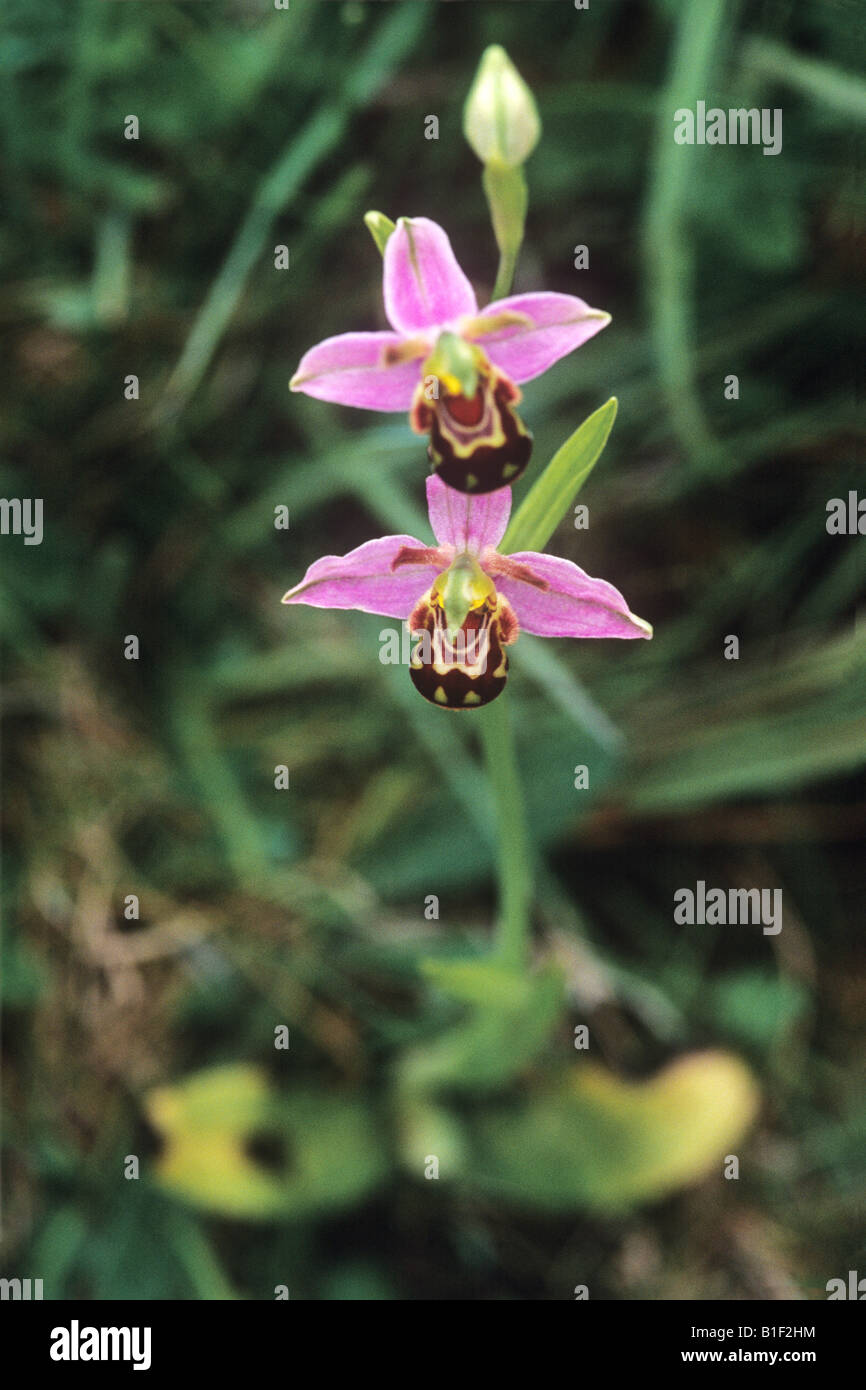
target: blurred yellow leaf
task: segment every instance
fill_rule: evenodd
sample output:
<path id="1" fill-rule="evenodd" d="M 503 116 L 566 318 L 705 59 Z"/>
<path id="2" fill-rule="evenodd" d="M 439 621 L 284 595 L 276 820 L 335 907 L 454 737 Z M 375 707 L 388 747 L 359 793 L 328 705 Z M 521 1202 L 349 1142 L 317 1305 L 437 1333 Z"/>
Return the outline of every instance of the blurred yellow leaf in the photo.
<path id="1" fill-rule="evenodd" d="M 215 1068 L 150 1093 L 146 1105 L 149 1118 L 164 1140 L 163 1151 L 153 1166 L 158 1184 L 195 1206 L 246 1219 L 302 1216 L 355 1203 L 380 1180 L 386 1168 L 385 1147 L 379 1140 L 372 1117 L 360 1100 L 328 1095 L 297 1094 L 286 1096 L 272 1090 L 264 1073 L 253 1066 L 234 1065 Z M 271 1154 L 269 1160 L 258 1156 L 263 1151 Z"/>
<path id="2" fill-rule="evenodd" d="M 476 1185 L 516 1201 L 555 1209 L 582 1208 L 618 1211 L 661 1196 L 716 1171 L 722 1182 L 724 1157 L 742 1137 L 756 1115 L 759 1096 L 752 1074 L 738 1058 L 721 1052 L 707 1052 L 680 1059 L 647 1082 L 624 1081 L 597 1064 L 582 1064 L 521 1106 L 502 1107 L 478 1119 L 471 1177 Z"/>

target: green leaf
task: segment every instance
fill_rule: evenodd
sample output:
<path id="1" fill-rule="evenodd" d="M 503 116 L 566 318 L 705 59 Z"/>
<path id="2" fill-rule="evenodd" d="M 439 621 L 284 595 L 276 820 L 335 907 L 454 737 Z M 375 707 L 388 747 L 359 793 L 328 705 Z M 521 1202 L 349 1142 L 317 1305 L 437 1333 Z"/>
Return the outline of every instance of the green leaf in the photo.
<path id="1" fill-rule="evenodd" d="M 0 995 L 7 1006 L 22 1008 L 36 1003 L 47 984 L 46 972 L 38 958 L 30 949 L 27 943 L 19 937 L 8 935 L 5 945 L 3 975 L 0 984 Z"/>
<path id="2" fill-rule="evenodd" d="M 546 979 L 545 975 L 530 976 L 490 959 L 468 959 L 446 960 L 433 958 L 420 963 L 423 973 L 440 989 L 461 1002 L 511 1011 L 529 1006 L 538 990 L 538 982 Z"/>
<path id="3" fill-rule="evenodd" d="M 446 992 L 474 1006 L 467 1020 L 408 1054 L 400 1067 L 400 1082 L 404 1091 L 421 1092 L 445 1088 L 479 1090 L 499 1088 L 525 1068 L 543 1048 L 561 1012 L 563 1000 L 563 979 L 559 968 L 548 968 L 531 975 L 490 960 L 449 962 L 427 961 L 424 971 Z"/>
<path id="4" fill-rule="evenodd" d="M 586 420 L 557 452 L 533 486 L 512 518 L 501 546 L 503 553 L 527 550 L 541 551 L 572 506 L 574 499 L 603 451 L 615 419 L 618 405 L 616 398 L 612 397 Z"/>
<path id="5" fill-rule="evenodd" d="M 737 972 L 719 981 L 711 988 L 709 1003 L 721 1029 L 737 1043 L 766 1051 L 790 1033 L 809 1009 L 809 992 L 801 982 L 789 976 L 776 975 L 762 969 L 749 969 Z"/>
<path id="6" fill-rule="evenodd" d="M 192 1218 L 182 1218 L 176 1210 L 172 1209 L 170 1219 L 164 1222 L 164 1237 L 166 1245 L 172 1249 L 179 1264 L 184 1271 L 197 1297 L 202 1300 L 215 1301 L 230 1301 L 237 1297 L 207 1237 Z"/>
<path id="7" fill-rule="evenodd" d="M 68 1294 L 68 1277 L 75 1264 L 76 1258 L 88 1235 L 87 1225 L 81 1213 L 70 1203 L 65 1203 L 49 1214 L 33 1247 L 32 1266 L 43 1280 L 47 1299 L 59 1299 Z"/>
<path id="8" fill-rule="evenodd" d="M 779 84 L 786 85 L 824 105 L 830 110 L 848 119 L 860 122 L 866 121 L 866 84 L 859 73 L 848 71 L 828 62 L 799 54 L 786 45 L 773 40 L 755 36 L 744 45 L 743 58 L 744 66 Z"/>

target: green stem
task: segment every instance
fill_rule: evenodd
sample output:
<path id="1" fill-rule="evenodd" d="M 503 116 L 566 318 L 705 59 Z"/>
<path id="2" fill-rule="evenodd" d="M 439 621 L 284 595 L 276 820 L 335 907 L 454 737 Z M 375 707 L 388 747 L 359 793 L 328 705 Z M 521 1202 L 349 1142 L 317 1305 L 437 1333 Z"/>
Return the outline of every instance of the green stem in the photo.
<path id="1" fill-rule="evenodd" d="M 484 168 L 482 181 L 500 254 L 498 271 L 491 301 L 506 297 L 510 291 L 523 238 L 528 199 L 528 192 L 522 167 L 513 167 L 497 163 L 488 163 Z"/>
<path id="2" fill-rule="evenodd" d="M 497 853 L 500 902 L 496 953 L 503 963 L 522 970 L 528 964 L 529 948 L 530 911 L 533 891 L 533 860 L 510 715 L 507 690 L 479 715 L 486 769 L 494 801 L 498 825 L 498 844 Z"/>
<path id="3" fill-rule="evenodd" d="M 497 825 L 497 860 L 500 901 L 496 953 L 502 962 L 516 969 L 525 969 L 529 958 L 530 911 L 533 891 L 532 851 L 506 690 L 480 716 L 483 749 L 488 781 L 493 795 Z M 495 301 L 509 295 L 523 238 L 527 201 L 527 189 L 522 169 L 487 163 L 482 180 L 500 253 L 499 266 L 491 299 Z"/>
<path id="4" fill-rule="evenodd" d="M 501 251 L 496 279 L 491 297 L 492 302 L 498 301 L 509 294 L 516 269 L 517 259 L 517 251 L 510 251 L 506 249 Z"/>

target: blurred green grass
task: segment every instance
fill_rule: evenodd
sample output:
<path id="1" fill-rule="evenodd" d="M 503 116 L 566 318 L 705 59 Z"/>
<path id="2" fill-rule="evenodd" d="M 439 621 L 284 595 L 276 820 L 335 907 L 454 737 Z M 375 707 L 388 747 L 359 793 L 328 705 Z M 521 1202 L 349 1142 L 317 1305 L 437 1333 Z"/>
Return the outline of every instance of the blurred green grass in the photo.
<path id="1" fill-rule="evenodd" d="M 39 548 L 3 537 L 5 873 L 21 921 L 4 942 L 6 1266 L 45 1277 L 51 1296 L 254 1297 L 279 1282 L 310 1297 L 569 1297 L 578 1264 L 601 1297 L 810 1297 L 865 1256 L 853 1217 L 863 1168 L 863 838 L 866 747 L 862 540 L 825 534 L 825 502 L 861 484 L 863 448 L 856 389 L 863 350 L 863 26 L 845 6 L 635 4 L 362 4 L 134 3 L 8 1 L 0 66 L 0 122 L 6 171 L 0 309 L 9 347 L 1 389 L 3 496 L 43 496 L 47 531 Z M 424 532 L 421 453 L 403 420 L 341 410 L 286 393 L 287 378 L 312 340 L 380 323 L 379 257 L 360 218 L 368 206 L 442 220 L 482 296 L 493 284 L 496 258 L 475 159 L 460 136 L 461 105 L 481 50 L 503 42 L 538 95 L 545 136 L 528 166 L 531 206 L 516 291 L 546 284 L 612 311 L 611 328 L 524 392 L 538 470 L 585 415 L 615 393 L 618 423 L 586 490 L 590 530 L 560 528 L 551 546 L 616 583 L 657 632 L 640 650 L 520 641 L 511 686 L 534 835 L 544 858 L 537 903 L 538 951 L 564 961 L 571 1006 L 535 1071 L 544 1082 L 569 1058 L 571 1023 L 587 1021 L 609 1066 L 641 1077 L 682 1049 L 726 1045 L 750 1060 L 766 1102 L 738 1184 L 708 1184 L 627 1218 L 574 1217 L 567 1227 L 485 1198 L 396 1175 L 348 1214 L 250 1230 L 170 1204 L 150 1182 L 122 1182 L 122 1156 L 144 1151 L 143 1092 L 196 1069 L 242 1060 L 274 1067 L 273 1022 L 292 1026 L 291 1076 L 312 1091 L 369 1099 L 384 1147 L 393 1141 L 386 1091 L 395 1063 L 437 1037 L 453 1012 L 418 976 L 419 955 L 481 951 L 492 915 L 490 805 L 471 724 L 435 719 L 399 671 L 378 664 L 378 618 L 280 609 L 279 596 L 313 558 L 390 529 Z M 788 915 L 779 939 L 736 931 L 683 935 L 670 916 L 674 888 L 697 881 L 782 886 Z M 674 146 L 671 111 L 701 96 L 724 105 L 782 105 L 784 153 Z M 592 766 L 590 792 L 574 792 L 573 767 Z M 128 892 L 141 896 L 141 923 L 122 919 Z M 273 767 L 291 767 L 291 792 L 274 792 Z M 121 659 L 128 632 L 140 635 L 141 661 Z M 721 659 L 726 634 L 740 636 L 740 662 Z M 291 270 L 273 270 L 274 244 L 290 246 Z M 427 113 L 440 115 L 440 141 L 422 139 Z M 140 141 L 121 139 L 126 114 L 139 116 Z M 291 530 L 274 531 L 274 506 L 290 507 Z M 425 895 L 439 895 L 441 920 L 424 921 Z M 140 376 L 141 400 L 123 400 L 127 374 Z M 590 246 L 590 270 L 572 269 L 578 243 Z M 740 375 L 740 400 L 722 395 L 730 371 Z"/>

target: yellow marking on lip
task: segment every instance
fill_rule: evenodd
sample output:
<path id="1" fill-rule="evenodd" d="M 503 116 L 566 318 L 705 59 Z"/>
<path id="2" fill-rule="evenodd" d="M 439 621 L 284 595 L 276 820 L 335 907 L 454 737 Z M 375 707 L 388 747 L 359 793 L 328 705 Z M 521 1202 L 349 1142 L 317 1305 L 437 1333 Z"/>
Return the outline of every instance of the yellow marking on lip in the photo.
<path id="1" fill-rule="evenodd" d="M 479 705 L 481 702 L 481 697 L 474 691 L 471 690 L 466 692 L 463 702 L 464 705 Z"/>
<path id="2" fill-rule="evenodd" d="M 534 320 L 528 315 L 514 310 L 506 310 L 496 315 L 486 316 L 480 315 L 464 318 L 461 322 L 461 329 L 466 336 L 473 339 L 480 338 L 512 326 L 525 328 L 530 330 L 535 328 Z"/>
<path id="3" fill-rule="evenodd" d="M 446 705 L 447 703 L 447 696 L 443 687 L 439 685 L 434 692 L 434 701 L 439 704 Z"/>
<path id="4" fill-rule="evenodd" d="M 423 356 L 428 351 L 428 341 L 422 337 L 406 339 L 399 343 L 386 346 L 382 354 L 381 361 L 383 366 L 388 367 L 399 365 L 416 359 Z"/>

